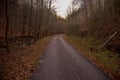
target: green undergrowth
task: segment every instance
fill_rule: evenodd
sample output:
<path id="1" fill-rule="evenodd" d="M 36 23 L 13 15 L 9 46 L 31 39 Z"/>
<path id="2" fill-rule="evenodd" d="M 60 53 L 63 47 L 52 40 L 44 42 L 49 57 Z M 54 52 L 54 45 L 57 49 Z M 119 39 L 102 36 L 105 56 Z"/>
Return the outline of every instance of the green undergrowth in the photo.
<path id="1" fill-rule="evenodd" d="M 81 52 L 82 52 L 82 54 L 88 57 L 89 56 L 92 61 L 95 62 L 96 65 L 98 65 L 98 67 L 101 67 L 100 65 L 101 65 L 102 65 L 102 67 L 102 69 L 110 75 L 114 77 L 117 77 L 117 79 L 120 75 L 120 61 L 119 63 L 120 59 L 120 54 L 109 51 L 105 49 L 101 50 L 98 52 L 94 50 L 91 50 L 91 47 L 94 46 L 98 46 L 97 44 L 93 44 L 95 43 L 93 39 L 89 37 L 85 38 L 83 38 L 76 36 L 70 36 L 64 35 L 64 39 L 76 49 Z M 101 64 L 99 65 L 99 62 Z"/>

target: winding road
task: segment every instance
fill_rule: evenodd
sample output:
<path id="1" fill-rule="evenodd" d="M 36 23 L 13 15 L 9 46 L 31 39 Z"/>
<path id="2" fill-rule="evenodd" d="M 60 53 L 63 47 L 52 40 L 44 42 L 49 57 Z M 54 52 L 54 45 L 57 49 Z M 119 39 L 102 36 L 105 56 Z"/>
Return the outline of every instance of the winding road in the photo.
<path id="1" fill-rule="evenodd" d="M 40 63 L 37 69 L 33 74 L 30 79 L 31 80 L 111 80 L 104 72 L 99 69 L 93 64 L 78 52 L 73 48 L 65 41 L 64 40 L 61 36 L 62 35 L 59 35 L 54 38 L 53 38 L 44 52 L 42 57 L 41 58 Z"/>

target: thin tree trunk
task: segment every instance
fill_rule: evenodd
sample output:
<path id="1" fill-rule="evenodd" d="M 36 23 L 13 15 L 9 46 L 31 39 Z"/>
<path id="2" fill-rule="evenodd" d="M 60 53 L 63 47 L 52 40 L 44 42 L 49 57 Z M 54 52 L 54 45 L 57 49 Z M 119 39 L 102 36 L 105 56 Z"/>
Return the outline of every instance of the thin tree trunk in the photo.
<path id="1" fill-rule="evenodd" d="M 120 30 L 118 30 L 112 34 L 100 47 L 100 49 L 105 47 L 105 45 L 115 37 L 120 31 Z"/>
<path id="2" fill-rule="evenodd" d="M 7 52 L 9 52 L 9 40 L 8 35 L 9 27 L 9 23 L 8 10 L 8 0 L 6 0 L 5 4 L 7 5 L 5 5 L 6 9 L 5 7 L 6 19 L 6 24 L 5 37 L 6 46 L 7 48 Z"/>
<path id="3" fill-rule="evenodd" d="M 42 22 L 43 10 L 43 5 L 44 1 L 42 0 L 41 3 L 40 11 L 41 11 L 40 15 L 39 16 L 39 21 L 38 30 L 38 34 L 37 38 L 40 39 L 40 31 Z"/>
<path id="4" fill-rule="evenodd" d="M 84 6 L 85 18 L 85 24 L 88 34 L 91 35 L 89 30 L 88 17 L 87 4 L 87 0 L 84 0 Z"/>
<path id="5" fill-rule="evenodd" d="M 28 43 L 31 44 L 30 38 L 31 36 L 31 32 L 32 28 L 31 30 L 32 22 L 32 12 L 33 4 L 33 0 L 31 0 L 31 5 L 30 10 L 29 21 L 29 25 L 28 38 Z"/>

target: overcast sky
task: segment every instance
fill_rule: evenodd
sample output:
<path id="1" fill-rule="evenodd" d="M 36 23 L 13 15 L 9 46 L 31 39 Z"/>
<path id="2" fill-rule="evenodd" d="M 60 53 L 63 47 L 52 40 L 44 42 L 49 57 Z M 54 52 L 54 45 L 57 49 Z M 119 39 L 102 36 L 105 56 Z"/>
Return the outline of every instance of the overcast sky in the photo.
<path id="1" fill-rule="evenodd" d="M 65 18 L 65 17 L 67 14 L 67 10 L 71 4 L 72 2 L 72 0 L 56 0 L 54 4 L 57 9 L 56 10 L 58 15 Z"/>

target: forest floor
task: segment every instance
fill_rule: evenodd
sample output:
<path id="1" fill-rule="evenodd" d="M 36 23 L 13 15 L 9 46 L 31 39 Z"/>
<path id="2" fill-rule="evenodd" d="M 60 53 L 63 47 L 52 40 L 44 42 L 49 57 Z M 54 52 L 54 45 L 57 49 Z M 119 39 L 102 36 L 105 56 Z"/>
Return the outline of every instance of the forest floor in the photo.
<path id="1" fill-rule="evenodd" d="M 31 75 L 37 66 L 38 63 L 41 55 L 42 55 L 43 50 L 45 49 L 49 42 L 50 41 L 51 37 L 47 37 L 49 38 L 44 38 L 34 43 L 29 46 L 27 46 L 23 48 L 21 48 L 11 49 L 10 53 L 8 53 L 4 50 L 7 50 L 4 48 L 0 48 L 0 80 L 28 80 Z M 12 45 L 9 47 L 13 47 L 16 45 Z"/>
<path id="2" fill-rule="evenodd" d="M 106 50 L 101 50 L 98 52 L 95 51 L 90 49 L 90 46 L 92 46 L 91 43 L 92 39 L 91 41 L 91 38 L 82 38 L 75 36 L 69 36 L 65 35 L 64 38 L 67 42 L 73 46 L 74 48 L 80 52 L 82 52 L 82 54 L 86 57 L 92 62 L 99 68 L 109 75 L 109 76 L 113 78 L 113 80 L 119 80 L 120 78 L 120 54 L 118 53 L 113 52 Z"/>

